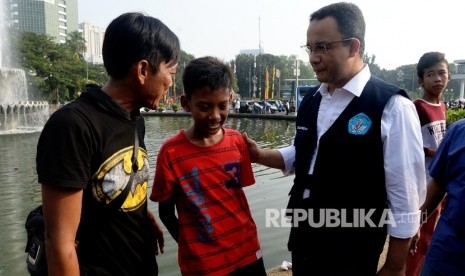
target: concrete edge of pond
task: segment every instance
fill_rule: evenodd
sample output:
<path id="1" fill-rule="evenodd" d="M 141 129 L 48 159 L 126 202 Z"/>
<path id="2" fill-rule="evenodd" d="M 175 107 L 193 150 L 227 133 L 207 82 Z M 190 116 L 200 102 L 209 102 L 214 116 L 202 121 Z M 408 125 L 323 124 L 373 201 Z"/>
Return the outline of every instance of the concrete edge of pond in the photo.
<path id="1" fill-rule="evenodd" d="M 254 118 L 265 119 L 284 120 L 295 121 L 296 119 L 296 114 L 294 113 L 289 113 L 288 115 L 282 114 L 261 114 L 239 113 L 231 113 L 231 111 L 228 115 L 229 118 Z M 174 116 L 187 117 L 192 115 L 188 112 L 181 111 L 175 112 L 168 110 L 161 112 L 151 110 L 149 111 L 143 111 L 140 113 L 144 116 Z"/>

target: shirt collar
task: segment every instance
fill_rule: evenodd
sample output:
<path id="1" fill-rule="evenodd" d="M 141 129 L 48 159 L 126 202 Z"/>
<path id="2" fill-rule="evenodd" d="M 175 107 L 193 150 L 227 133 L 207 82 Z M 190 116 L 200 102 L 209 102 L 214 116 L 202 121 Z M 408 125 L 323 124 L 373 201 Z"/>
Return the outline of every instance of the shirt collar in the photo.
<path id="1" fill-rule="evenodd" d="M 365 64 L 362 70 L 358 73 L 347 83 L 341 89 L 346 91 L 358 97 L 360 96 L 365 86 L 369 80 L 371 76 L 370 70 L 368 65 L 366 64 Z M 326 96 L 329 93 L 327 89 L 328 86 L 327 83 L 322 83 L 319 89 L 318 90 L 322 96 Z"/>

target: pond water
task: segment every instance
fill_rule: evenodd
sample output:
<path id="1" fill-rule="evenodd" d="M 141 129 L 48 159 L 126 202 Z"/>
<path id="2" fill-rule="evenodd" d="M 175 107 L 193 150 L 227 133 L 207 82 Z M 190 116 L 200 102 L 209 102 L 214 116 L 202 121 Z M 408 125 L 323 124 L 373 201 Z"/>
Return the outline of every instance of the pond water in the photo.
<path id="1" fill-rule="evenodd" d="M 24 225 L 25 219 L 29 211 L 41 202 L 40 185 L 38 185 L 35 164 L 36 146 L 40 133 L 30 133 L 7 135 L 0 135 L 0 185 L 1 189 L 0 202 L 0 275 L 12 275 L 16 276 L 29 275 L 25 265 L 25 255 L 24 251 L 26 236 Z M 287 250 L 286 245 L 289 232 L 289 228 L 283 227 L 267 227 L 265 219 L 266 209 L 284 209 L 287 203 L 289 191 L 293 180 L 292 176 L 284 177 L 281 171 L 254 164 L 253 168 L 257 184 L 244 188 L 258 231 L 259 238 L 264 255 L 264 260 L 267 270 L 279 265 L 285 260 L 290 261 L 290 254 Z M 295 133 L 295 122 L 286 120 L 271 120 L 255 118 L 229 118 L 225 126 L 247 133 L 263 147 L 273 148 L 286 146 L 291 143 Z M 150 159 L 152 179 L 156 160 L 156 155 L 162 143 L 169 137 L 190 126 L 192 118 L 186 117 L 155 116 L 146 118 L 146 136 L 145 140 Z M 177 245 L 165 229 L 165 253 L 158 256 L 159 275 L 180 275 L 177 260 Z M 149 200 L 149 209 L 158 216 L 157 204 Z"/>

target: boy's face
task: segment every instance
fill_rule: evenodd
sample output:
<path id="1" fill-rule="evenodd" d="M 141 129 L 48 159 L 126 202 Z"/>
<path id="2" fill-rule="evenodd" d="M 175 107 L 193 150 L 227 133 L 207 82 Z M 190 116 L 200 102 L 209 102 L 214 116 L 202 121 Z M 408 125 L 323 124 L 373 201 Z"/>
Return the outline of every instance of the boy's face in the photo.
<path id="1" fill-rule="evenodd" d="M 184 95 L 181 102 L 184 109 L 192 115 L 194 122 L 194 132 L 198 138 L 209 138 L 217 134 L 221 131 L 223 125 L 227 118 L 229 112 L 230 102 L 232 99 L 232 92 L 227 88 L 221 88 L 217 90 L 212 90 L 205 86 L 204 88 L 196 90 L 191 94 L 191 98 L 189 99 Z"/>
<path id="2" fill-rule="evenodd" d="M 440 62 L 435 65 L 424 70 L 423 79 L 419 79 L 419 83 L 423 88 L 424 94 L 436 97 L 439 97 L 446 87 L 450 79 L 450 74 L 446 62 Z"/>

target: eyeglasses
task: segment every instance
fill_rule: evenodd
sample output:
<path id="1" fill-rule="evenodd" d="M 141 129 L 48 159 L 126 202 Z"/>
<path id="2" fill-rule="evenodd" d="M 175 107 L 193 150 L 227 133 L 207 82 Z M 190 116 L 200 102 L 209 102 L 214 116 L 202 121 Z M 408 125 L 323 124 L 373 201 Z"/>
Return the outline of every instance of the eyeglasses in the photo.
<path id="1" fill-rule="evenodd" d="M 315 55 L 313 54 L 323 55 L 327 54 L 328 49 L 332 49 L 331 45 L 337 43 L 341 42 L 342 43 L 348 42 L 354 39 L 355 38 L 349 38 L 341 40 L 330 42 L 322 42 L 316 43 L 313 45 L 304 45 L 300 47 L 304 48 L 309 55 Z"/>

